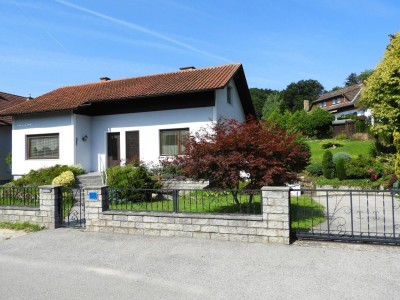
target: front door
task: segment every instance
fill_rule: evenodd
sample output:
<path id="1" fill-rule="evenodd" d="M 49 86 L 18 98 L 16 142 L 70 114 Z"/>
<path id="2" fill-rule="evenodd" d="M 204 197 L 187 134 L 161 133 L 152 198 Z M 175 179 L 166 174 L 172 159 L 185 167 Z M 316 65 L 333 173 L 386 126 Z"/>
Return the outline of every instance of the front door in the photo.
<path id="1" fill-rule="evenodd" d="M 110 133 L 107 133 L 107 167 L 113 167 L 119 165 L 120 165 L 120 133 L 118 132 L 114 132 Z"/>

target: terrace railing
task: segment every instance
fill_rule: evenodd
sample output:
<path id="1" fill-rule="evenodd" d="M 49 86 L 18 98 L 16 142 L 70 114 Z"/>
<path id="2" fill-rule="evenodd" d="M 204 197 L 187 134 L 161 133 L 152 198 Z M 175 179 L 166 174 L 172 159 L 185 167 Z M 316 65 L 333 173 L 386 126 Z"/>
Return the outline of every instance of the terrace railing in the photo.
<path id="1" fill-rule="evenodd" d="M 7 206 L 22 206 L 35 207 L 39 207 L 39 187 L 28 187 L 0 186 L 0 205 Z"/>
<path id="2" fill-rule="evenodd" d="M 227 214 L 261 214 L 261 190 L 215 190 L 185 189 L 175 190 L 177 189 L 117 189 L 109 188 L 108 210 L 115 210 L 140 211 L 148 211 L 184 213 L 204 213 Z"/>

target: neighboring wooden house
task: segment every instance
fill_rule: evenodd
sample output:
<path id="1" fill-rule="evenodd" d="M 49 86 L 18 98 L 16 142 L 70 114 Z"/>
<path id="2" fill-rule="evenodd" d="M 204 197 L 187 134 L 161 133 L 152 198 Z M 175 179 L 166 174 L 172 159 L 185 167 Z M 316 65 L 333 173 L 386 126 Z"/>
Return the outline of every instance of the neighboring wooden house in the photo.
<path id="1" fill-rule="evenodd" d="M 12 116 L 0 116 L 0 182 L 3 182 L 12 179 L 11 172 L 5 161 L 6 156 L 11 152 L 12 148 L 11 144 L 12 134 Z M 6 93 L 0 91 L 0 111 L 14 106 L 21 103 L 25 102 L 28 98 Z"/>
<path id="2" fill-rule="evenodd" d="M 346 116 L 352 114 L 364 120 L 371 116 L 371 111 L 360 106 L 358 102 L 363 88 L 363 84 L 358 84 L 350 86 L 335 91 L 324 94 L 312 103 L 309 111 L 318 106 L 334 115 L 336 119 L 332 122 L 333 136 L 334 137 L 340 134 L 344 134 L 349 137 L 356 133 L 355 123 L 354 119 L 347 118 Z M 305 100 L 305 108 L 307 111 L 307 104 Z"/>
<path id="3" fill-rule="evenodd" d="M 14 119 L 12 136 L 13 148 L 12 156 L 13 160 L 12 173 L 16 177 L 27 173 L 32 169 L 59 164 L 81 164 L 87 172 L 98 172 L 121 163 L 125 160 L 135 156 L 146 162 L 158 163 L 160 159 L 182 153 L 184 140 L 189 132 L 194 132 L 216 121 L 221 117 L 243 121 L 248 114 L 255 115 L 242 64 L 230 64 L 220 66 L 198 69 L 190 67 L 174 72 L 117 80 L 102 77 L 100 82 L 62 87 L 20 105 L 1 112 L 2 115 L 11 115 Z"/>
<path id="4" fill-rule="evenodd" d="M 316 100 L 312 102 L 310 109 L 314 107 L 318 106 L 330 112 L 334 115 L 336 120 L 342 118 L 346 115 L 350 114 L 354 114 L 357 116 L 363 116 L 368 117 L 371 115 L 370 110 L 361 107 L 358 103 L 361 93 L 363 87 L 362 84 L 358 84 L 350 86 L 335 91 L 324 94 Z"/>

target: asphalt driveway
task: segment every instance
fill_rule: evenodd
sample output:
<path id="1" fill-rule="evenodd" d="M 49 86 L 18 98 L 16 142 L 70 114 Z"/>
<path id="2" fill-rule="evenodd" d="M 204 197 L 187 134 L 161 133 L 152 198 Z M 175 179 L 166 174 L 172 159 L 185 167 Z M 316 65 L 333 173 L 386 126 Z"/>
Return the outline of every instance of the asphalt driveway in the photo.
<path id="1" fill-rule="evenodd" d="M 336 299 L 398 299 L 400 284 L 400 247 L 352 245 L 325 243 L 300 243 L 289 246 L 226 242 L 173 237 L 157 237 L 133 235 L 83 232 L 78 230 L 58 229 L 43 231 L 0 241 L 0 293 L 2 299 L 151 299 Z"/>

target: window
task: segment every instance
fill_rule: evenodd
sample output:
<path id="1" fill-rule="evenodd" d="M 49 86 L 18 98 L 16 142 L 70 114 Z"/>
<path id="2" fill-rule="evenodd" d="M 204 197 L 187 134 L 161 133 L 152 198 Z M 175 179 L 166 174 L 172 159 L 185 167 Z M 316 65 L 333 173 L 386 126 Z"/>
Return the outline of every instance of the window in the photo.
<path id="1" fill-rule="evenodd" d="M 163 156 L 179 155 L 183 153 L 184 149 L 184 145 L 188 136 L 189 132 L 188 127 L 183 129 L 164 130 L 160 130 L 160 155 Z"/>
<path id="2" fill-rule="evenodd" d="M 326 107 L 327 106 L 327 102 L 325 100 L 323 103 L 323 107 Z"/>
<path id="3" fill-rule="evenodd" d="M 227 87 L 227 102 L 228 104 L 232 104 L 232 88 L 229 84 Z"/>
<path id="4" fill-rule="evenodd" d="M 341 100 L 339 96 L 338 98 L 332 99 L 332 105 L 339 104 L 340 104 L 340 100 Z"/>
<path id="5" fill-rule="evenodd" d="M 47 134 L 43 135 L 29 135 L 26 137 L 27 153 L 27 159 L 55 159 L 59 158 L 59 134 Z"/>

